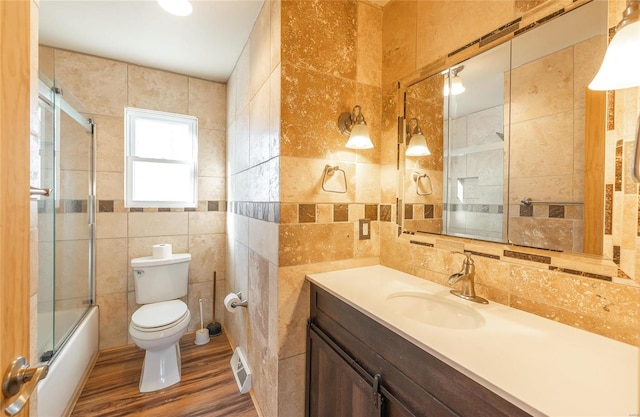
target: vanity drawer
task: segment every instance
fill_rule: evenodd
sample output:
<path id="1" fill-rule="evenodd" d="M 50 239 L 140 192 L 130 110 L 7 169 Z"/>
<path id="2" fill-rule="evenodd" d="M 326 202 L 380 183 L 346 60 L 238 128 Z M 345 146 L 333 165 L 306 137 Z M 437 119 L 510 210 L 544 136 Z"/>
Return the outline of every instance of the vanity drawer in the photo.
<path id="1" fill-rule="evenodd" d="M 514 405 L 392 331 L 386 327 L 320 288 L 312 283 L 311 288 L 311 322 L 320 329 L 371 375 L 381 374 L 383 386 L 408 409 L 418 416 L 449 415 L 499 417 L 522 417 L 530 415 Z"/>

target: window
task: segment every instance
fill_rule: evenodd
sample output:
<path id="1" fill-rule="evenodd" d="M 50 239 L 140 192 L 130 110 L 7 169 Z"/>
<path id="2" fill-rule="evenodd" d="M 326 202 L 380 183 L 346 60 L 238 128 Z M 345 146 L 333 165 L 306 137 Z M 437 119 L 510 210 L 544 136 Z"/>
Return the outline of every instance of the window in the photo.
<path id="1" fill-rule="evenodd" d="M 197 207 L 197 117 L 132 108 L 125 108 L 125 207 Z"/>

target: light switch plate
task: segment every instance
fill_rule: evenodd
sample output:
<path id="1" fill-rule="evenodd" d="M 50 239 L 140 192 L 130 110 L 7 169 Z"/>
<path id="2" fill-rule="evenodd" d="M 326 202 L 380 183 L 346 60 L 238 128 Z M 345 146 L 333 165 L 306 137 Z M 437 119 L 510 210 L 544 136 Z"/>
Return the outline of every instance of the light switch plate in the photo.
<path id="1" fill-rule="evenodd" d="M 370 239 L 371 235 L 370 224 L 370 220 L 368 219 L 360 219 L 359 222 L 359 240 L 363 240 Z"/>

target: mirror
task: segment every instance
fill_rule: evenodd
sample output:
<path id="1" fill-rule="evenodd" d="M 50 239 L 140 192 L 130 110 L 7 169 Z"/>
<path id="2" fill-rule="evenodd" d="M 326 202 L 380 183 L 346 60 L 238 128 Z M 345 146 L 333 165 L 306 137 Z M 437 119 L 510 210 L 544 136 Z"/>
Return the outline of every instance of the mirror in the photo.
<path id="1" fill-rule="evenodd" d="M 510 40 L 408 86 L 405 93 L 405 123 L 407 130 L 403 146 L 403 232 L 408 233 L 436 233 L 569 252 L 584 252 L 585 200 L 592 198 L 590 186 L 585 184 L 585 89 L 598 69 L 606 50 L 607 18 L 607 3 L 594 1 L 516 36 Z M 404 153 L 420 140 L 419 130 L 424 134 L 430 154 L 414 156 Z"/>

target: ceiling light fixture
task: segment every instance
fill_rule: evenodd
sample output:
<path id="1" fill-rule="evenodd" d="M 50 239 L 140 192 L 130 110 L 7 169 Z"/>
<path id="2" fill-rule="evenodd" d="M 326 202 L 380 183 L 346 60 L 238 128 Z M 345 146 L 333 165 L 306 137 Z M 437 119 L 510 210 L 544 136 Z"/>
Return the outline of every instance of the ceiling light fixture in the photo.
<path id="1" fill-rule="evenodd" d="M 360 106 L 356 105 L 351 113 L 347 112 L 343 112 L 339 117 L 338 124 L 339 129 L 344 136 L 349 137 L 346 147 L 352 149 L 369 149 L 374 148 L 370 138 L 369 131 Z"/>
<path id="2" fill-rule="evenodd" d="M 178 16 L 189 16 L 192 12 L 192 6 L 189 0 L 158 0 L 159 5 L 166 11 L 171 14 Z"/>
<path id="3" fill-rule="evenodd" d="M 464 68 L 462 64 L 461 66 L 454 68 L 450 70 L 452 77 L 451 83 L 449 83 L 449 71 L 445 72 L 445 78 L 444 93 L 443 91 L 444 96 L 455 95 L 461 94 L 465 91 L 465 87 L 463 85 L 462 80 L 459 74 Z"/>
<path id="4" fill-rule="evenodd" d="M 405 156 L 425 156 L 432 155 L 427 145 L 425 137 L 419 125 L 419 122 L 417 118 L 411 118 L 407 124 L 406 129 L 407 134 L 406 139 L 407 148 L 405 152 Z M 415 120 L 415 128 L 411 129 L 411 123 Z"/>
<path id="5" fill-rule="evenodd" d="M 626 9 L 624 10 L 622 19 L 616 27 L 615 35 L 609 44 L 602 64 L 597 74 L 589 85 L 590 90 L 614 90 L 640 86 L 640 0 L 628 0 Z M 640 114 L 638 119 L 632 164 L 631 163 L 632 177 L 636 182 L 640 182 Z"/>

